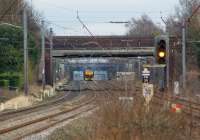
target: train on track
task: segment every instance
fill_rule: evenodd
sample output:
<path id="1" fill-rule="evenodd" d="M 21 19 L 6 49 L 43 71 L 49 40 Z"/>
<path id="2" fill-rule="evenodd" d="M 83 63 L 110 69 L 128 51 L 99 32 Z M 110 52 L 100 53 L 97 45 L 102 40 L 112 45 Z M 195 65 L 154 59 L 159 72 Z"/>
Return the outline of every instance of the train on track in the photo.
<path id="1" fill-rule="evenodd" d="M 83 77 L 84 75 L 84 80 L 87 81 L 93 81 L 94 79 L 94 71 L 93 71 L 90 69 L 86 69 L 85 71 L 84 69 L 84 73 Z"/>

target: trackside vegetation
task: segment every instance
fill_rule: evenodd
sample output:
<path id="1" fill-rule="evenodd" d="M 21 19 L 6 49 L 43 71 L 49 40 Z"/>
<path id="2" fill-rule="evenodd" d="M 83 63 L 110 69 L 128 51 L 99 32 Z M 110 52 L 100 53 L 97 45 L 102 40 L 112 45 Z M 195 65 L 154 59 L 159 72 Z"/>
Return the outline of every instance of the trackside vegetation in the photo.
<path id="1" fill-rule="evenodd" d="M 23 86 L 23 59 L 23 29 L 19 27 L 12 26 L 8 24 L 3 24 L 1 25 L 0 26 L 0 87 L 4 87 L 5 88 L 9 87 L 22 88 Z M 30 33 L 29 32 L 28 37 L 29 66 L 31 69 L 35 69 L 34 68 L 38 62 L 39 56 L 39 48 L 36 47 L 34 36 Z"/>

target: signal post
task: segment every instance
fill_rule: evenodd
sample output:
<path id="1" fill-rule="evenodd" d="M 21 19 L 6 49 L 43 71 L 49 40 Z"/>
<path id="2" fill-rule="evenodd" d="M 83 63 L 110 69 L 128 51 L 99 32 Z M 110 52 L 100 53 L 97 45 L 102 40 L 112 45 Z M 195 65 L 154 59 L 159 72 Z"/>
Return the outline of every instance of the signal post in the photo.
<path id="1" fill-rule="evenodd" d="M 149 110 L 149 104 L 153 96 L 154 92 L 154 88 L 153 84 L 150 84 L 150 70 L 149 72 L 148 68 L 159 68 L 160 71 L 161 69 L 161 73 L 159 73 L 159 83 L 161 80 L 160 86 L 160 90 L 163 91 L 169 88 L 169 40 L 168 36 L 160 36 L 155 38 L 155 54 L 154 54 L 156 62 L 155 61 L 153 65 L 145 64 L 147 65 L 143 65 L 144 69 L 142 73 L 143 79 L 143 95 L 145 99 L 145 104 L 147 113 Z"/>
<path id="2" fill-rule="evenodd" d="M 160 89 L 164 90 L 165 88 L 169 89 L 169 76 L 170 78 L 169 71 L 169 37 L 165 35 L 161 36 L 156 37 L 155 42 L 156 51 L 155 49 L 156 65 L 156 67 L 162 68 L 163 69 L 163 73 L 164 77 L 161 80 L 163 85 L 166 85 Z"/>

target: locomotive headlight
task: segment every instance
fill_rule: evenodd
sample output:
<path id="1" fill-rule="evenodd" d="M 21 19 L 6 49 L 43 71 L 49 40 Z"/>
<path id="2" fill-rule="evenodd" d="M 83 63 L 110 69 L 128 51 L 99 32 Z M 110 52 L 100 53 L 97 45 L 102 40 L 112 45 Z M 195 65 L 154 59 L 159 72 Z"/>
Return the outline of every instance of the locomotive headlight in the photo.
<path id="1" fill-rule="evenodd" d="M 91 71 L 87 71 L 86 70 L 85 75 L 93 75 L 93 72 Z"/>

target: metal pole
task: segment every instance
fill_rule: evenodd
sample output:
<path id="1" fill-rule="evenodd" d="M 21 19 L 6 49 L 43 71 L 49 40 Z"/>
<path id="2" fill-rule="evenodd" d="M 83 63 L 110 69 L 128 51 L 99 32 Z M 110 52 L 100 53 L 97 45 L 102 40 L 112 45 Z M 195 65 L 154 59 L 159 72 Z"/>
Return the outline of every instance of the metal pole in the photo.
<path id="1" fill-rule="evenodd" d="M 53 68 L 53 85 L 55 88 L 56 82 L 56 70 L 57 72 L 56 67 L 56 59 L 54 58 L 52 58 Z"/>
<path id="2" fill-rule="evenodd" d="M 125 80 L 124 78 L 125 82 L 125 93 L 127 97 L 128 95 L 128 85 L 127 76 L 125 74 Z"/>
<path id="3" fill-rule="evenodd" d="M 158 82 L 161 78 L 160 77 L 156 77 L 156 70 L 154 69 L 157 69 L 153 67 L 152 70 L 152 83 L 154 84 L 158 84 Z M 156 58 L 154 57 L 152 58 L 153 64 L 154 66 L 156 63 Z M 159 86 L 160 86 L 160 85 L 159 84 Z"/>
<path id="4" fill-rule="evenodd" d="M 182 27 L 182 75 L 183 85 L 183 89 L 186 89 L 186 22 L 184 19 Z"/>
<path id="5" fill-rule="evenodd" d="M 27 37 L 28 35 L 27 30 L 28 26 L 27 28 L 28 24 L 27 26 L 27 10 L 28 9 L 24 8 L 23 15 L 23 26 L 24 42 L 24 91 L 25 95 L 28 95 L 28 89 L 29 91 L 28 86 L 28 49 L 27 44 L 28 46 Z"/>
<path id="6" fill-rule="evenodd" d="M 138 57 L 138 61 L 139 59 L 138 64 L 139 64 L 138 67 L 138 71 L 139 81 L 141 78 L 141 57 Z"/>
<path id="7" fill-rule="evenodd" d="M 166 48 L 167 54 L 166 58 L 167 60 L 166 73 L 166 78 L 167 76 L 166 80 L 167 84 L 166 82 L 167 88 L 167 90 L 169 90 L 170 84 L 170 58 L 169 60 L 170 56 L 170 52 L 169 39 L 169 35 L 167 32 L 166 41 Z"/>
<path id="8" fill-rule="evenodd" d="M 54 86 L 53 79 L 53 65 L 52 58 L 53 60 L 52 56 L 53 42 L 53 31 L 51 27 L 50 30 L 50 75 L 51 81 L 51 85 Z"/>
<path id="9" fill-rule="evenodd" d="M 42 26 L 41 35 L 42 33 L 41 37 L 42 43 L 41 41 L 42 47 L 42 80 L 43 92 L 45 89 L 45 40 L 44 25 L 44 21 L 42 21 Z"/>

